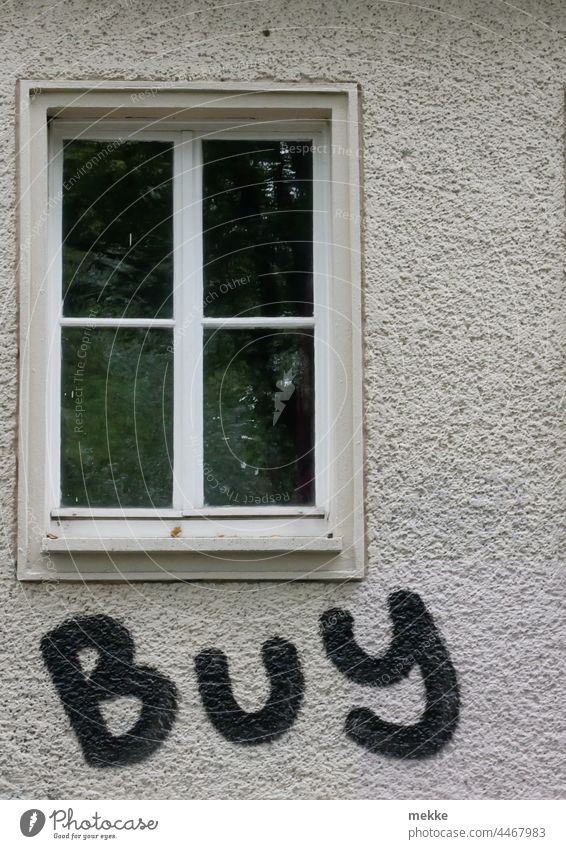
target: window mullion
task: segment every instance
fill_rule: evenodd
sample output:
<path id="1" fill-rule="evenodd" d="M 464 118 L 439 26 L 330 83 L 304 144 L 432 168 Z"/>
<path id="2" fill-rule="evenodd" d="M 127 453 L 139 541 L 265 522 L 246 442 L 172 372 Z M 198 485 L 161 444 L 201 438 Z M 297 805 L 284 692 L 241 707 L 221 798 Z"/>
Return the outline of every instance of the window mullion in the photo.
<path id="1" fill-rule="evenodd" d="M 204 318 L 202 322 L 203 326 L 207 328 L 232 329 L 260 329 L 264 328 L 275 329 L 287 329 L 312 328 L 316 325 L 314 316 L 308 316 L 304 317 L 298 316 L 251 316 L 241 317 L 224 317 Z"/>
<path id="2" fill-rule="evenodd" d="M 175 148 L 174 182 L 174 293 L 175 328 L 174 333 L 175 403 L 174 422 L 174 472 L 173 507 L 184 510 L 202 505 L 202 293 L 202 234 L 200 152 L 200 144 L 191 132 L 183 131 L 179 135 Z"/>
<path id="3" fill-rule="evenodd" d="M 94 328 L 98 327 L 115 328 L 129 328 L 134 329 L 138 328 L 171 329 L 174 327 L 175 323 L 174 319 L 132 318 L 108 317 L 110 318 L 92 318 L 88 316 L 60 317 L 60 325 L 63 327 L 85 327 Z"/>

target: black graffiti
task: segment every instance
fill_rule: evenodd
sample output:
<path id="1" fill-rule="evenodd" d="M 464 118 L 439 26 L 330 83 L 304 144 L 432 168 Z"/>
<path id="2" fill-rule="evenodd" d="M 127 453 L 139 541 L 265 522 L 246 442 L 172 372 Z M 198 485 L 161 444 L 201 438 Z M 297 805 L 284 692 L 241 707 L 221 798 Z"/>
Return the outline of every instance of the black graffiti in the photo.
<path id="1" fill-rule="evenodd" d="M 273 638 L 262 645 L 262 656 L 270 684 L 270 695 L 264 707 L 259 711 L 250 713 L 243 711 L 234 698 L 227 659 L 224 653 L 215 649 L 205 650 L 196 657 L 195 664 L 201 698 L 208 717 L 218 732 L 231 742 L 247 745 L 256 745 L 273 741 L 289 730 L 296 720 L 303 698 L 304 680 L 296 648 L 292 643 L 280 638 Z"/>
<path id="2" fill-rule="evenodd" d="M 358 646 L 353 635 L 354 619 L 349 612 L 339 609 L 329 610 L 321 616 L 321 632 L 328 657 L 346 677 L 358 684 L 374 687 L 385 687 L 401 681 L 415 665 L 419 665 L 425 686 L 426 704 L 420 721 L 412 725 L 398 725 L 384 721 L 367 708 L 355 708 L 346 716 L 345 731 L 350 738 L 371 752 L 406 759 L 424 758 L 435 754 L 452 738 L 458 722 L 460 703 L 457 677 L 448 652 L 428 610 L 418 595 L 407 591 L 401 591 L 391 594 L 388 601 L 393 627 L 393 639 L 385 654 L 379 658 L 371 657 Z"/>
<path id="3" fill-rule="evenodd" d="M 159 748 L 170 732 L 177 713 L 177 692 L 175 684 L 154 669 L 133 664 L 134 642 L 127 628 L 111 618 L 103 615 L 72 618 L 45 636 L 41 642 L 43 657 L 88 764 L 98 767 L 125 765 L 143 761 Z M 366 707 L 352 708 L 344 724 L 347 736 L 371 752 L 401 758 L 424 758 L 436 753 L 452 738 L 458 722 L 460 703 L 457 679 L 449 654 L 428 610 L 418 595 L 407 591 L 394 592 L 388 599 L 394 634 L 389 647 L 381 657 L 371 657 L 355 642 L 353 615 L 342 609 L 329 610 L 321 616 L 321 630 L 327 655 L 340 672 L 355 683 L 371 687 L 386 687 L 404 679 L 416 664 L 424 680 L 426 704 L 420 721 L 410 726 L 385 722 Z M 295 645 L 276 637 L 264 643 L 261 650 L 271 692 L 263 708 L 255 712 L 243 711 L 234 697 L 227 656 L 213 648 L 200 652 L 194 661 L 199 689 L 206 714 L 216 730 L 229 742 L 244 745 L 257 745 L 277 740 L 294 725 L 304 698 L 304 677 Z M 124 696 L 135 696 L 142 704 L 138 720 L 130 731 L 119 736 L 111 735 L 100 709 L 101 703 Z M 84 674 L 78 654 L 86 647 L 98 651 L 98 661 L 91 675 Z"/>
<path id="4" fill-rule="evenodd" d="M 154 669 L 133 664 L 134 644 L 128 629 L 107 615 L 72 618 L 46 635 L 41 642 L 42 654 L 65 710 L 83 751 L 85 759 L 91 766 L 106 767 L 132 764 L 144 760 L 158 748 L 167 737 L 175 720 L 177 705 L 177 693 L 175 684 Z M 124 696 L 135 696 L 142 702 L 140 716 L 131 730 L 119 736 L 110 734 L 100 709 L 100 703 Z M 83 674 L 78 653 L 85 648 L 98 650 L 98 661 L 90 676 Z"/>

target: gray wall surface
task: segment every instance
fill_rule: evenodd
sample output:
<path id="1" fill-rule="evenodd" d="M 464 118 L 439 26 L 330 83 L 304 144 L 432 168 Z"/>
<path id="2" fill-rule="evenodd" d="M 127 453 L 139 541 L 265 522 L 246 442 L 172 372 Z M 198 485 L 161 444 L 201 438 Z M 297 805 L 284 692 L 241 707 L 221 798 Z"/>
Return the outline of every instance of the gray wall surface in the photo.
<path id="1" fill-rule="evenodd" d="M 563 401 L 566 384 L 561 350 L 564 315 L 564 85 L 566 81 L 566 5 L 560 0 L 522 0 L 519 8 L 502 0 L 426 0 L 421 4 L 355 0 L 248 0 L 232 4 L 154 0 L 35 2 L 20 0 L 0 7 L 0 498 L 2 507 L 0 693 L 0 792 L 4 797 L 165 798 L 211 797 L 554 798 L 564 797 L 564 582 L 562 537 L 565 511 Z M 369 577 L 358 583 L 222 583 L 106 585 L 21 584 L 15 580 L 18 369 L 15 98 L 17 78 L 287 81 L 357 81 L 363 94 L 366 488 Z M 103 769 L 87 765 L 39 650 L 42 636 L 75 615 L 109 615 L 127 627 L 135 641 L 137 663 L 154 667 L 175 683 L 180 697 L 176 722 L 161 748 L 140 764 Z M 351 708 L 364 706 L 391 723 L 417 723 L 425 702 L 420 669 L 390 687 L 364 687 L 345 678 L 325 654 L 319 627 L 321 613 L 339 606 L 354 615 L 356 641 L 370 655 L 381 656 L 392 640 L 387 598 L 399 589 L 419 594 L 443 638 L 457 676 L 461 703 L 458 726 L 452 739 L 432 757 L 417 759 L 372 753 L 345 735 L 344 723 Z M 290 730 L 274 742 L 248 747 L 227 741 L 208 720 L 199 695 L 193 660 L 202 649 L 217 647 L 228 655 L 236 700 L 249 712 L 262 707 L 270 690 L 261 657 L 262 643 L 278 635 L 296 645 L 305 678 L 303 706 Z M 127 731 L 138 708 L 118 701 L 105 707 L 111 730 Z"/>

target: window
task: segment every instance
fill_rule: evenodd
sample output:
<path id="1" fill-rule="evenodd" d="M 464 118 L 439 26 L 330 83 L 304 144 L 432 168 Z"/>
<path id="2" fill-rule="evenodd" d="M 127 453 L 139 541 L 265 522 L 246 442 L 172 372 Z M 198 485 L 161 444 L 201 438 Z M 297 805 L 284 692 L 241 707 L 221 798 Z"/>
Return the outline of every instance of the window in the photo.
<path id="1" fill-rule="evenodd" d="M 355 87 L 170 87 L 165 84 L 21 84 L 20 123 L 22 363 L 18 575 L 25 579 L 329 578 L 364 576 L 361 420 L 361 367 L 357 93 Z"/>

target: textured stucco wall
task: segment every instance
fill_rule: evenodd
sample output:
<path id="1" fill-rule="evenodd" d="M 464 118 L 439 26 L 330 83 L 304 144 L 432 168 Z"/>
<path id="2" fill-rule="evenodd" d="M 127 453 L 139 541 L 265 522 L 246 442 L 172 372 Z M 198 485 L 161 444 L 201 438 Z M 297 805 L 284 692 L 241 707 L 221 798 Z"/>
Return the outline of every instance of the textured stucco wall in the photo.
<path id="1" fill-rule="evenodd" d="M 153 0 L 35 2 L 4 2 L 0 11 L 0 300 L 0 492 L 2 515 L 0 602 L 1 795 L 17 797 L 447 797 L 560 797 L 564 795 L 564 588 L 561 537 L 565 510 L 562 408 L 565 382 L 560 333 L 564 315 L 564 84 L 566 80 L 566 7 L 561 0 L 522 0 L 521 9 L 503 2 L 459 0 L 415 4 L 357 0 L 271 0 L 218 4 Z M 365 210 L 365 366 L 369 575 L 356 584 L 216 584 L 107 586 L 20 585 L 14 578 L 17 408 L 17 346 L 15 130 L 15 84 L 17 77 L 359 81 L 363 90 Z M 152 758 L 137 766 L 104 771 L 86 765 L 41 658 L 40 638 L 67 618 L 81 613 L 105 613 L 125 623 L 135 639 L 139 663 L 153 665 L 177 683 L 180 699 L 177 721 L 167 741 Z M 354 613 L 358 643 L 375 656 L 386 650 L 391 634 L 386 598 L 399 587 L 420 593 L 449 648 L 461 687 L 461 719 L 453 741 L 435 757 L 418 762 L 370 754 L 345 737 L 342 725 L 351 706 L 366 705 L 390 721 L 412 723 L 422 712 L 422 684 L 417 670 L 403 683 L 378 691 L 349 683 L 326 659 L 318 630 L 319 614 L 334 606 Z M 240 706 L 249 710 L 261 706 L 268 692 L 259 647 L 277 634 L 297 645 L 306 680 L 304 705 L 292 731 L 271 745 L 240 747 L 225 740 L 210 726 L 199 700 L 193 657 L 211 645 L 227 652 Z M 129 727 L 127 708 L 115 705 L 114 729 Z"/>

